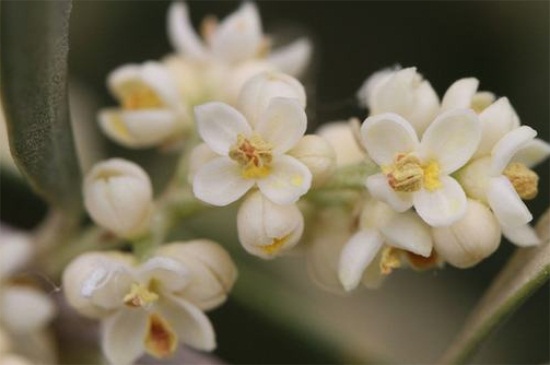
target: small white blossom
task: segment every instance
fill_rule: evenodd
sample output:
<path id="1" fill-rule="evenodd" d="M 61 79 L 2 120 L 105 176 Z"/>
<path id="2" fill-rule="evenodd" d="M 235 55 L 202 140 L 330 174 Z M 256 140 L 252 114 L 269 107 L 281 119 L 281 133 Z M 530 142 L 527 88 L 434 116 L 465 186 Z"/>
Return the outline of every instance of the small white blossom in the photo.
<path id="1" fill-rule="evenodd" d="M 477 148 L 481 135 L 481 128 L 477 116 L 470 110 L 456 109 L 440 114 L 427 128 L 420 142 L 415 131 L 407 121 L 396 114 L 388 113 L 367 118 L 361 128 L 364 146 L 372 160 L 381 167 L 382 172 L 369 177 L 366 184 L 370 193 L 376 198 L 384 201 L 397 211 L 402 212 L 414 207 L 422 219 L 431 226 L 443 226 L 452 224 L 461 218 L 466 210 L 466 196 L 462 188 L 450 174 L 454 172 L 467 163 Z"/>
<path id="2" fill-rule="evenodd" d="M 219 155 L 198 169 L 193 178 L 193 191 L 196 197 L 210 204 L 221 206 L 227 205 L 237 200 L 253 187 L 257 186 L 263 194 L 275 204 L 285 205 L 294 203 L 310 189 L 312 177 L 311 172 L 303 163 L 287 154 L 303 137 L 307 122 L 304 110 L 296 100 L 285 98 L 273 98 L 256 123 L 249 123 L 241 113 L 228 105 L 216 101 L 196 107 L 195 111 L 199 134 L 211 150 Z"/>
<path id="3" fill-rule="evenodd" d="M 224 301 L 236 278 L 236 270 L 231 260 L 222 248 L 209 241 L 194 241 L 187 243 L 173 243 L 158 250 L 153 257 L 139 265 L 129 254 L 87 253 L 72 261 L 63 273 L 63 287 L 68 303 L 85 316 L 102 319 L 102 350 L 112 364 L 131 364 L 145 352 L 158 358 L 165 358 L 174 354 L 180 341 L 199 350 L 212 350 L 215 346 L 215 333 L 203 310 L 212 308 Z"/>
<path id="4" fill-rule="evenodd" d="M 166 67 L 156 62 L 148 62 L 142 65 L 129 65 L 121 66 L 110 74 L 108 78 L 108 85 L 111 92 L 120 102 L 121 107 L 102 110 L 99 114 L 100 126 L 108 137 L 128 148 L 143 148 L 171 144 L 182 138 L 183 134 L 189 125 L 187 108 L 180 97 L 176 82 L 174 81 Z"/>
<path id="5" fill-rule="evenodd" d="M 374 270 L 380 273 L 391 270 L 394 264 L 398 265 L 396 258 L 389 256 L 385 258 L 378 256 L 385 245 L 389 248 L 395 248 L 408 251 L 427 258 L 432 252 L 432 240 L 429 228 L 414 212 L 397 213 L 388 205 L 380 201 L 371 199 L 365 203 L 360 219 L 359 229 L 346 243 L 340 255 L 339 268 L 339 279 L 346 290 L 352 290 L 360 283 L 367 269 L 374 262 L 378 263 L 380 269 L 375 267 Z"/>
<path id="6" fill-rule="evenodd" d="M 316 135 L 306 135 L 289 151 L 289 155 L 293 156 L 305 165 L 312 172 L 312 186 L 321 186 L 327 179 L 331 177 L 335 170 L 336 166 L 336 152 L 329 142 L 320 136 Z"/>
<path id="7" fill-rule="evenodd" d="M 439 98 L 428 81 L 423 79 L 421 75 L 417 72 L 415 67 L 396 70 L 383 70 L 376 73 L 365 81 L 358 93 L 360 104 L 367 106 L 371 116 L 389 112 L 398 114 L 410 122 L 420 136 L 432 121 L 439 111 Z"/>
<path id="8" fill-rule="evenodd" d="M 139 166 L 129 161 L 115 158 L 98 163 L 89 171 L 85 178 L 83 191 L 85 207 L 93 220 L 99 225 L 113 232 L 119 236 L 127 238 L 133 238 L 142 234 L 148 229 L 153 207 L 151 182 L 146 172 Z"/>
<path id="9" fill-rule="evenodd" d="M 239 209 L 237 217 L 237 226 L 239 239 L 245 250 L 254 255 L 266 259 L 271 259 L 287 251 L 296 245 L 300 239 L 302 235 L 304 227 L 304 219 L 302 214 L 295 204 L 285 205 L 279 205 L 273 203 L 258 192 L 255 192 L 246 198 Z"/>
<path id="10" fill-rule="evenodd" d="M 454 266 L 461 268 L 467 268 L 475 265 L 495 252 L 500 243 L 501 237 L 501 232 L 499 224 L 491 211 L 483 204 L 475 200 L 469 199 L 466 214 L 461 219 L 450 226 L 446 227 L 433 227 L 434 247 L 438 254 L 447 262 Z"/>

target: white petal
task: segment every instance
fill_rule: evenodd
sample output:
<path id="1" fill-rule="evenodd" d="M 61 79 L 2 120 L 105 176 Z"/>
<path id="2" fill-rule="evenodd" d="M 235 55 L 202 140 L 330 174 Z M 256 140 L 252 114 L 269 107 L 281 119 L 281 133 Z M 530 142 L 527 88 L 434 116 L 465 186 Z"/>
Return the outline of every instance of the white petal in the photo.
<path id="1" fill-rule="evenodd" d="M 138 64 L 127 64 L 121 66 L 110 72 L 107 78 L 107 85 L 110 92 L 119 100 L 123 99 L 126 94 L 129 90 L 133 90 L 136 84 L 138 85 L 143 83 L 140 72 L 141 68 Z"/>
<path id="2" fill-rule="evenodd" d="M 2 282 L 24 266 L 32 259 L 33 253 L 33 244 L 31 235 L 15 231 L 11 231 L 2 226 L 0 233 L 0 282 Z"/>
<path id="3" fill-rule="evenodd" d="M 178 1 L 174 1 L 169 8 L 167 24 L 168 37 L 172 45 L 177 51 L 183 55 L 198 59 L 202 59 L 206 57 L 206 50 L 203 44 L 193 28 L 190 20 L 187 7 L 185 3 Z"/>
<path id="4" fill-rule="evenodd" d="M 382 246 L 383 240 L 382 236 L 376 230 L 361 230 L 351 237 L 342 250 L 339 263 L 339 279 L 346 290 L 349 291 L 357 287 L 361 280 L 366 267 L 371 263 Z"/>
<path id="5" fill-rule="evenodd" d="M 442 186 L 436 190 L 430 191 L 423 189 L 413 193 L 414 206 L 422 219 L 431 226 L 448 226 L 462 218 L 466 212 L 467 206 L 467 201 L 465 193 L 459 183 L 454 179 L 448 176 L 441 176 L 440 179 Z"/>
<path id="6" fill-rule="evenodd" d="M 390 113 L 373 116 L 366 119 L 361 127 L 362 141 L 370 157 L 379 165 L 388 165 L 393 162 L 397 154 L 402 153 L 407 153 L 415 151 L 419 145 L 418 138 L 414 129 L 411 124 L 397 114 Z"/>
<path id="7" fill-rule="evenodd" d="M 215 335 L 212 325 L 206 315 L 199 309 L 192 304 L 182 299 L 169 296 L 164 298 L 158 303 L 157 307 L 161 314 L 172 327 L 178 336 L 180 341 L 192 347 L 200 350 L 209 351 L 213 350 L 216 346 Z"/>
<path id="8" fill-rule="evenodd" d="M 282 154 L 297 144 L 299 140 L 303 137 L 307 127 L 307 118 L 304 110 L 297 100 L 287 98 L 272 98 L 267 108 L 256 127 L 255 132 L 262 136 L 264 140 L 270 143 L 273 147 L 273 154 Z"/>
<path id="9" fill-rule="evenodd" d="M 466 109 L 471 108 L 472 99 L 477 91 L 479 84 L 478 79 L 474 78 L 464 78 L 458 80 L 451 85 L 447 90 L 442 100 L 441 106 L 441 110 L 443 111 L 457 108 L 462 109 Z"/>
<path id="10" fill-rule="evenodd" d="M 157 93 L 160 98 L 166 105 L 176 109 L 182 107 L 183 105 L 178 89 L 177 84 L 169 70 L 166 66 L 161 63 L 154 61 L 150 61 L 143 64 L 141 70 L 141 77 L 144 83 L 151 86 L 152 89 Z"/>
<path id="11" fill-rule="evenodd" d="M 257 55 L 260 48 L 263 36 L 261 26 L 261 22 L 256 5 L 248 2 L 242 4 L 240 8 L 222 21 L 218 26 L 210 39 L 210 43 L 213 54 L 228 63 L 234 63 L 243 61 L 252 58 Z"/>
<path id="12" fill-rule="evenodd" d="M 159 284 L 162 289 L 171 292 L 182 290 L 191 280 L 190 273 L 188 269 L 180 262 L 167 257 L 152 257 L 140 266 L 136 274 L 142 283 L 146 284 L 154 280 Z"/>
<path id="13" fill-rule="evenodd" d="M 134 363 L 144 352 L 144 341 L 146 337 L 147 325 L 147 311 L 128 309 L 123 309 L 109 317 L 102 322 L 102 350 L 110 363 L 118 365 L 128 365 Z"/>
<path id="14" fill-rule="evenodd" d="M 490 174 L 493 176 L 501 175 L 502 172 L 511 161 L 515 154 L 526 146 L 534 139 L 537 134 L 535 130 L 527 126 L 522 126 L 507 133 L 494 147 L 491 152 L 492 158 L 492 162 L 490 170 Z"/>
<path id="15" fill-rule="evenodd" d="M 515 227 L 523 225 L 531 221 L 533 217 L 524 203 L 518 195 L 510 181 L 505 176 L 500 176 L 490 179 L 487 191 L 487 198 L 490 206 L 502 227 L 508 226 L 516 228 Z"/>
<path id="16" fill-rule="evenodd" d="M 248 136 L 251 134 L 252 130 L 249 124 L 241 113 L 229 105 L 219 102 L 211 102 L 195 107 L 195 113 L 199 134 L 212 150 L 221 155 L 227 155 L 231 147 L 236 143 L 238 134 L 242 134 Z"/>
<path id="17" fill-rule="evenodd" d="M 424 161 L 434 160 L 440 164 L 441 173 L 446 174 L 452 173 L 465 164 L 472 156 L 478 147 L 481 136 L 481 126 L 478 117 L 473 111 L 465 109 L 453 109 L 439 115 L 428 128 L 425 132 L 422 139 L 419 150 L 419 154 Z"/>
<path id="18" fill-rule="evenodd" d="M 512 160 L 514 162 L 522 163 L 528 167 L 533 167 L 539 164 L 543 161 L 550 156 L 550 144 L 543 140 L 536 138 L 528 142 L 526 146 L 519 150 L 514 156 Z"/>
<path id="19" fill-rule="evenodd" d="M 367 78 L 363 83 L 357 92 L 356 96 L 361 107 L 372 109 L 373 99 L 374 95 L 376 95 L 376 90 L 380 87 L 398 70 L 391 68 L 385 68 L 374 73 Z"/>
<path id="20" fill-rule="evenodd" d="M 284 73 L 294 76 L 301 76 L 309 64 L 313 48 L 312 42 L 306 38 L 300 38 L 287 45 L 278 48 L 270 53 L 268 57 L 268 62 Z"/>
<path id="21" fill-rule="evenodd" d="M 482 138 L 476 155 L 479 156 L 489 154 L 497 142 L 507 133 L 513 129 L 518 118 L 518 116 L 506 97 L 502 97 L 488 107 L 481 113 L 479 115 L 482 127 Z"/>
<path id="22" fill-rule="evenodd" d="M 0 297 L 0 312 L 2 315 L 2 325 L 4 325 L 12 331 L 19 334 L 30 334 L 35 331 L 40 331 L 46 327 L 48 323 L 53 317 L 55 313 L 55 307 L 51 299 L 44 293 L 34 288 L 19 285 L 7 286 L 2 286 L 2 294 Z"/>
<path id="23" fill-rule="evenodd" d="M 225 157 L 219 157 L 209 162 L 200 168 L 196 173 L 193 180 L 193 192 L 197 198 L 212 205 L 223 206 L 227 205 L 237 200 L 241 197 L 253 186 L 255 181 L 252 179 L 244 179 L 241 174 L 241 169 L 239 165 Z"/>
<path id="24" fill-rule="evenodd" d="M 412 199 L 412 195 L 408 193 L 397 192 L 389 186 L 386 176 L 382 173 L 378 173 L 370 176 L 367 178 L 366 185 L 371 195 L 377 199 L 383 201 L 392 207 L 396 212 L 403 212 L 411 208 L 413 204 Z"/>
<path id="25" fill-rule="evenodd" d="M 303 195 L 308 191 L 311 185 L 312 175 L 307 167 L 296 159 L 287 155 L 275 156 L 271 167 L 271 173 L 266 177 L 257 181 L 258 186 L 261 192 L 275 204 L 285 205 L 294 203 Z"/>
<path id="26" fill-rule="evenodd" d="M 502 232 L 505 237 L 511 242 L 518 246 L 523 247 L 535 246 L 541 243 L 541 240 L 538 236 L 534 228 L 527 224 L 516 226 L 514 227 L 502 226 Z"/>
<path id="27" fill-rule="evenodd" d="M 432 250 L 432 241 L 430 231 L 427 225 L 420 219 L 416 213 L 409 211 L 408 212 L 395 214 L 380 230 L 384 237 L 387 244 L 399 248 L 406 250 L 425 257 L 429 256 Z"/>
<path id="28" fill-rule="evenodd" d="M 440 109 L 439 98 L 436 92 L 428 81 L 424 80 L 419 83 L 415 90 L 415 98 L 413 108 L 407 113 L 406 117 L 413 126 L 419 135 L 422 135 L 426 129 L 433 121 Z"/>
<path id="29" fill-rule="evenodd" d="M 201 167 L 210 161 L 215 159 L 220 156 L 209 148 L 210 147 L 205 143 L 201 143 L 194 148 L 189 156 L 188 181 L 191 184 L 196 173 Z"/>

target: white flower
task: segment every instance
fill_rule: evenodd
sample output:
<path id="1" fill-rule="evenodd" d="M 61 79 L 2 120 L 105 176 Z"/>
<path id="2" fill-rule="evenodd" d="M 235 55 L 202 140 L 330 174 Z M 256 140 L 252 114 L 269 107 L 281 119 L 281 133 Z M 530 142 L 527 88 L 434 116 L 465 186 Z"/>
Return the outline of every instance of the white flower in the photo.
<path id="1" fill-rule="evenodd" d="M 530 155 L 523 154 L 521 162 L 514 160 L 515 156 L 532 142 L 537 132 L 528 126 L 522 126 L 507 133 L 493 148 L 490 156 L 477 159 L 471 162 L 460 171 L 457 177 L 468 195 L 489 205 L 500 223 L 504 236 L 517 245 L 524 246 L 537 245 L 540 241 L 534 231 L 528 224 L 533 218 L 527 207 L 521 199 L 533 199 L 537 193 L 538 176 L 530 168 L 533 162 L 541 161 L 541 154 L 548 157 L 548 152 L 543 149 Z"/>
<path id="2" fill-rule="evenodd" d="M 292 148 L 288 153 L 304 164 L 312 172 L 312 186 L 321 186 L 326 180 L 332 176 L 335 171 L 336 165 L 336 152 L 329 142 L 317 135 L 306 135 L 299 141 L 297 145 Z"/>
<path id="3" fill-rule="evenodd" d="M 356 119 L 351 119 L 348 121 L 340 121 L 323 124 L 318 130 L 317 134 L 325 139 L 333 148 L 336 154 L 336 164 L 338 167 L 360 163 L 364 161 L 368 158 L 364 151 L 358 143 L 358 140 L 354 134 L 352 123 L 361 123 Z"/>
<path id="4" fill-rule="evenodd" d="M 406 211 L 413 206 L 425 222 L 432 226 L 443 226 L 452 224 L 461 218 L 466 210 L 466 196 L 462 188 L 450 174 L 454 172 L 467 163 L 477 148 L 481 135 L 481 128 L 478 118 L 472 111 L 456 109 L 441 114 L 430 125 L 419 142 L 417 135 L 409 123 L 398 115 L 389 113 L 367 118 L 361 128 L 364 146 L 367 150 L 369 155 L 381 168 L 383 172 L 370 176 L 367 180 L 367 188 L 373 196 L 387 203 L 398 212 Z"/>
<path id="5" fill-rule="evenodd" d="M 227 205 L 237 200 L 253 187 L 257 185 L 261 192 L 275 204 L 285 205 L 295 203 L 311 186 L 312 175 L 306 166 L 295 158 L 286 153 L 297 144 L 305 132 L 307 121 L 303 108 L 293 99 L 275 97 L 261 115 L 259 121 L 252 126 L 241 113 L 226 104 L 215 102 L 209 103 L 196 107 L 195 111 L 199 134 L 209 147 L 219 156 L 203 165 L 195 174 L 193 181 L 193 192 L 197 198 L 211 204 L 221 206 Z"/>
<path id="6" fill-rule="evenodd" d="M 428 81 L 424 80 L 420 74 L 418 74 L 415 67 L 398 70 L 383 70 L 368 78 L 358 92 L 358 96 L 360 103 L 368 107 L 371 116 L 389 112 L 396 113 L 410 122 L 420 136 L 432 121 L 433 121 L 439 110 L 439 98 Z"/>
<path id="7" fill-rule="evenodd" d="M 288 45 L 270 53 L 268 39 L 263 35 L 261 21 L 256 6 L 252 3 L 247 2 L 242 4 L 239 9 L 219 23 L 212 17 L 206 18 L 202 26 L 204 41 L 195 33 L 190 20 L 186 4 L 181 2 L 174 2 L 170 7 L 168 15 L 168 33 L 171 43 L 181 56 L 200 61 L 214 61 L 232 65 L 252 60 L 259 59 L 281 71 L 296 76 L 303 72 L 309 61 L 312 48 L 311 42 L 304 38 L 299 39 Z"/>
<path id="8" fill-rule="evenodd" d="M 142 65 L 129 65 L 121 66 L 110 74 L 108 78 L 108 85 L 111 92 L 120 102 L 121 107 L 102 110 L 99 114 L 100 125 L 107 136 L 126 147 L 133 148 L 142 148 L 169 144 L 181 139 L 183 134 L 189 125 L 187 108 L 180 97 L 177 85 L 166 67 L 156 62 L 148 62 Z"/>
<path id="9" fill-rule="evenodd" d="M 382 202 L 371 199 L 365 204 L 360 218 L 359 229 L 348 241 L 341 252 L 339 264 L 339 279 L 346 290 L 351 290 L 357 287 L 363 277 L 366 269 L 374 262 L 384 245 L 408 251 L 421 256 L 428 257 L 432 250 L 432 241 L 429 228 L 414 212 L 397 213 L 386 204 Z M 389 271 L 399 264 L 389 251 L 389 256 L 378 261 L 380 268 L 379 272 Z"/>
<path id="10" fill-rule="evenodd" d="M 158 358 L 165 358 L 173 354 L 180 341 L 199 350 L 212 350 L 215 346 L 215 336 L 211 323 L 203 312 L 220 304 L 232 286 L 236 276 L 236 270 L 228 255 L 217 245 L 208 241 L 195 241 L 188 243 L 174 243 L 161 248 L 153 257 L 138 265 L 134 262 L 134 258 L 128 254 L 86 253 L 69 264 L 63 275 L 63 287 L 68 302 L 82 314 L 102 319 L 102 349 L 109 361 L 114 364 L 130 364 L 145 352 Z"/>
<path id="11" fill-rule="evenodd" d="M 151 181 L 145 171 L 137 165 L 129 161 L 115 158 L 98 163 L 89 171 L 85 178 L 83 191 L 85 207 L 93 220 L 99 225 L 113 232 L 119 236 L 127 238 L 133 238 L 142 234 L 148 229 L 153 206 Z"/>
<path id="12" fill-rule="evenodd" d="M 302 235 L 304 227 L 304 219 L 302 214 L 295 204 L 285 205 L 279 205 L 273 203 L 258 192 L 255 192 L 246 198 L 239 209 L 237 217 L 237 226 L 239 239 L 245 250 L 254 255 L 266 259 L 271 259 L 290 249 L 296 245 L 300 239 Z"/>
<path id="13" fill-rule="evenodd" d="M 469 199 L 466 214 L 460 220 L 448 227 L 433 227 L 434 247 L 438 254 L 447 262 L 459 268 L 467 268 L 475 265 L 495 252 L 499 245 L 501 237 L 501 232 L 499 224 L 491 211 L 483 204 L 475 200 Z"/>
<path id="14" fill-rule="evenodd" d="M 443 97 L 441 104 L 441 110 L 444 111 L 452 109 L 464 109 L 468 108 L 472 109 L 477 113 L 481 113 L 495 101 L 495 95 L 490 92 L 478 92 L 479 80 L 475 78 L 464 78 L 458 80 L 450 86 Z"/>

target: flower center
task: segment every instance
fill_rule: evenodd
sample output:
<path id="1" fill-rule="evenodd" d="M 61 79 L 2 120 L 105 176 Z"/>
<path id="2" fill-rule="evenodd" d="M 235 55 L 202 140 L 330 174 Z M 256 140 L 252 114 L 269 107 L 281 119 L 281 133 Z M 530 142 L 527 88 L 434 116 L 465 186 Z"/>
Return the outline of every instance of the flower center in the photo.
<path id="1" fill-rule="evenodd" d="M 235 161 L 238 162 L 242 169 L 242 175 L 244 178 L 251 179 L 262 178 L 268 176 L 271 170 L 272 154 L 272 146 L 261 137 L 255 134 L 248 138 L 239 133 L 237 138 L 237 142 L 231 149 L 228 156 Z"/>
<path id="2" fill-rule="evenodd" d="M 392 165 L 383 168 L 389 184 L 395 191 L 402 192 L 414 192 L 424 188 L 430 191 L 434 191 L 441 187 L 441 182 L 439 178 L 440 170 L 439 164 L 435 161 L 431 161 L 425 164 L 422 163 L 419 158 L 411 154 L 397 154 L 395 161 Z"/>
<path id="3" fill-rule="evenodd" d="M 528 168 L 523 164 L 514 162 L 514 163 L 509 164 L 503 172 L 503 175 L 507 177 L 514 187 L 519 196 L 524 200 L 528 200 L 533 199 L 537 196 L 538 192 L 538 182 L 539 178 L 537 174 L 533 171 Z"/>
<path id="4" fill-rule="evenodd" d="M 150 109 L 159 108 L 163 106 L 162 102 L 155 91 L 149 87 L 145 85 L 133 85 L 132 89 L 127 91 L 123 97 L 121 102 L 123 109 L 129 110 Z"/>
<path id="5" fill-rule="evenodd" d="M 123 300 L 125 305 L 132 308 L 141 308 L 146 306 L 157 301 L 159 298 L 158 294 L 151 290 L 150 286 L 148 287 L 142 284 L 134 283 L 131 286 L 130 292 L 125 296 Z"/>
<path id="6" fill-rule="evenodd" d="M 148 326 L 147 335 L 145 339 L 145 348 L 147 353 L 157 358 L 166 358 L 175 352 L 177 346 L 178 340 L 177 336 L 174 331 L 170 326 L 160 315 L 153 313 L 148 317 Z"/>

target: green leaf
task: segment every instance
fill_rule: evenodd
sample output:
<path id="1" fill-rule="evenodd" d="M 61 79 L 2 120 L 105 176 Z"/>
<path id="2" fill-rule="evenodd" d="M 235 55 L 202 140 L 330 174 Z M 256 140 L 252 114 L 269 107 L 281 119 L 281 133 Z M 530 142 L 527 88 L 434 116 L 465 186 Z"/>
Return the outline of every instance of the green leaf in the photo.
<path id="1" fill-rule="evenodd" d="M 56 208 L 71 212 L 79 210 L 81 206 L 80 188 L 81 184 L 81 176 L 74 144 L 69 114 L 67 84 L 68 33 L 71 2 L 67 0 L 60 1 L 1 1 L 0 54 L 0 81 L 3 107 L 5 112 L 11 151 L 18 167 L 37 193 Z"/>
<path id="2" fill-rule="evenodd" d="M 461 331 L 438 363 L 443 364 L 463 364 L 469 361 L 483 341 L 506 319 L 518 308 L 539 288 L 550 278 L 550 246 L 548 228 L 550 221 L 550 215 L 548 211 L 538 224 L 539 236 L 546 241 L 539 246 L 527 249 L 518 249 L 494 281 L 477 306 L 470 315 Z"/>

